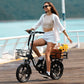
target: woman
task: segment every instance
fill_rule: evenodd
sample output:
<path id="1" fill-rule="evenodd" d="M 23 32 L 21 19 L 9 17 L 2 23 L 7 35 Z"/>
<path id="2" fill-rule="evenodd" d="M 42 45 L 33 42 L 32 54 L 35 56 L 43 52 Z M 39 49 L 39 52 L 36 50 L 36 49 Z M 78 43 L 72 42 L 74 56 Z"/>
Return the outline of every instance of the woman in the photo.
<path id="1" fill-rule="evenodd" d="M 35 30 L 40 26 L 42 26 L 44 32 L 45 32 L 43 36 L 44 37 L 34 41 L 33 45 L 33 49 L 35 53 L 36 53 L 38 57 L 38 61 L 37 65 L 43 61 L 43 58 L 36 47 L 37 46 L 42 46 L 46 44 L 47 42 L 47 48 L 45 54 L 46 60 L 47 70 L 46 75 L 49 76 L 50 76 L 50 65 L 51 67 L 50 55 L 51 51 L 59 40 L 60 38 L 59 37 L 59 33 L 58 28 L 65 34 L 67 38 L 70 42 L 71 44 L 72 42 L 72 41 L 67 34 L 65 30 L 65 29 L 60 22 L 58 15 L 58 13 L 54 6 L 51 2 L 45 2 L 43 6 L 43 8 L 45 12 L 45 14 L 42 14 L 42 15 L 37 23 L 30 29 L 29 29 L 25 31 L 29 32 L 29 30 Z"/>

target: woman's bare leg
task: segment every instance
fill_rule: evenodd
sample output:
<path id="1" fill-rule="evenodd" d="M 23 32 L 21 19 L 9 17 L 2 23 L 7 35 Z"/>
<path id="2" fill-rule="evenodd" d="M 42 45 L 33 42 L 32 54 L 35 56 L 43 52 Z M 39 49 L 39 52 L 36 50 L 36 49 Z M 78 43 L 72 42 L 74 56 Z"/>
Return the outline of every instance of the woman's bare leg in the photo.
<path id="1" fill-rule="evenodd" d="M 41 55 L 39 51 L 36 47 L 38 46 L 42 46 L 45 45 L 45 40 L 43 39 L 37 39 L 39 40 L 35 40 L 33 44 L 33 50 L 39 58 Z"/>
<path id="2" fill-rule="evenodd" d="M 50 42 L 48 42 L 47 45 L 46 54 L 45 52 L 46 59 L 47 71 L 50 72 L 51 63 L 50 56 L 51 51 L 54 47 L 56 45 Z"/>

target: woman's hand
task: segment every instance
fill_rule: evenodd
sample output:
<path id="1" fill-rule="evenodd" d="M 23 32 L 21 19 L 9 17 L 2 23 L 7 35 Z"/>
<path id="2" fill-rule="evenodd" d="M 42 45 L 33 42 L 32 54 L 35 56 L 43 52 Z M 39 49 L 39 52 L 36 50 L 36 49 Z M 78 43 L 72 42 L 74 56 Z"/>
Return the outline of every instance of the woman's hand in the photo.
<path id="1" fill-rule="evenodd" d="M 72 42 L 72 41 L 68 35 L 67 34 L 65 30 L 63 32 L 69 41 L 71 44 Z"/>
<path id="2" fill-rule="evenodd" d="M 68 39 L 71 44 L 72 42 L 72 41 L 68 35 L 67 39 Z"/>
<path id="3" fill-rule="evenodd" d="M 32 28 L 30 29 L 24 30 L 29 33 L 29 31 L 35 30 Z"/>
<path id="4" fill-rule="evenodd" d="M 27 32 L 29 32 L 29 29 L 26 29 L 28 30 L 24 30 Z"/>

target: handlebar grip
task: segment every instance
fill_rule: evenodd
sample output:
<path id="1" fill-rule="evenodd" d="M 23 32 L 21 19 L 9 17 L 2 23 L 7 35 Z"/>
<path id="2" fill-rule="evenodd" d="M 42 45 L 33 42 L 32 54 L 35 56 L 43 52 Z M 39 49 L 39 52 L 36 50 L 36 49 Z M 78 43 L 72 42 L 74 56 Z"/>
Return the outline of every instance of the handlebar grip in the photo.
<path id="1" fill-rule="evenodd" d="M 26 29 L 25 31 L 30 34 L 32 31 L 32 30 L 27 31 Z"/>
<path id="2" fill-rule="evenodd" d="M 45 32 L 39 32 L 37 33 L 42 33 L 43 34 Z"/>
<path id="3" fill-rule="evenodd" d="M 28 33 L 31 33 L 32 31 L 33 30 L 29 30 Z"/>

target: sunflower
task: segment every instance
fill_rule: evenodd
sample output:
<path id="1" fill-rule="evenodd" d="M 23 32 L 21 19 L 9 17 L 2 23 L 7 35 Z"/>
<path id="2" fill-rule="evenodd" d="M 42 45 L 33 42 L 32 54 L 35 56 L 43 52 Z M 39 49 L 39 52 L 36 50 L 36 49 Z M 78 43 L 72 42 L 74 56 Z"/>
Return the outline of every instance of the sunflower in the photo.
<path id="1" fill-rule="evenodd" d="M 63 45 L 59 47 L 59 50 L 62 50 L 62 52 L 67 52 L 68 48 L 68 45 L 66 44 L 61 44 Z"/>

